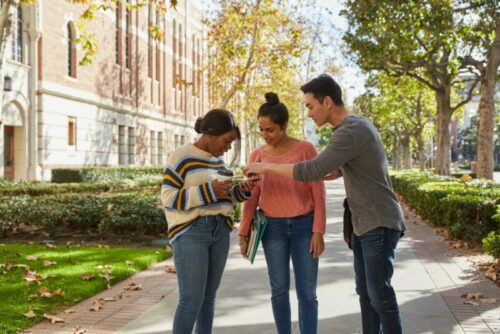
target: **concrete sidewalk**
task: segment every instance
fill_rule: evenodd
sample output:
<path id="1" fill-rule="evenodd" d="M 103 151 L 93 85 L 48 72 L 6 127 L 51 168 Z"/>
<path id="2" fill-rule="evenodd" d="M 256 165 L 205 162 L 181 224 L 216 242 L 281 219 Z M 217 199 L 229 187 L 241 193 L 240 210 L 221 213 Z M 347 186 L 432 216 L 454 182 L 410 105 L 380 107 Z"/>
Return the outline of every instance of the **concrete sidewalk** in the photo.
<path id="1" fill-rule="evenodd" d="M 399 244 L 393 283 L 396 289 L 404 323 L 404 332 L 412 334 L 427 333 L 439 334 L 478 333 L 500 333 L 500 289 L 473 269 L 464 257 L 459 256 L 437 237 L 433 230 L 410 214 L 407 220 L 408 232 Z M 30 333 L 74 333 L 74 328 L 81 326 L 87 333 L 150 334 L 171 333 L 172 321 L 178 299 L 175 275 L 165 273 L 164 269 L 173 262 L 169 259 L 125 281 L 102 293 L 99 297 L 127 295 L 118 301 L 105 303 L 104 308 L 98 312 L 89 311 L 90 306 L 97 296 L 75 306 L 76 313 L 59 315 L 71 322 L 66 324 L 51 324 L 44 322 L 32 328 Z M 352 254 L 342 239 L 342 202 L 344 194 L 342 181 L 327 182 L 327 194 L 328 224 L 325 238 L 326 250 L 320 260 L 318 289 L 319 307 L 319 333 L 353 334 L 361 332 L 358 298 L 355 293 Z M 270 302 L 270 292 L 265 264 L 261 250 L 253 266 L 240 257 L 236 233 L 232 233 L 232 246 L 221 286 L 218 293 L 213 334 L 276 333 Z M 462 294 L 480 292 L 487 298 L 495 298 L 498 302 L 491 304 L 478 302 L 474 305 L 466 302 Z M 292 307 L 295 324 L 294 333 L 299 333 L 297 326 L 297 306 L 294 289 L 291 290 Z M 126 291 L 122 289 L 131 282 L 144 285 L 141 291 Z"/>

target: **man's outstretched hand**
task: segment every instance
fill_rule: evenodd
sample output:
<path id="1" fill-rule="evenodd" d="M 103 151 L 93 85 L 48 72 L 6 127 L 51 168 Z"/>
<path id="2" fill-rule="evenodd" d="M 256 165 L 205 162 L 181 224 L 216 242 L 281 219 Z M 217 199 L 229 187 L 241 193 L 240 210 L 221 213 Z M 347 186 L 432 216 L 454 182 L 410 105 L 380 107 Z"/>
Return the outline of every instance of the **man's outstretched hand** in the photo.
<path id="1" fill-rule="evenodd" d="M 324 177 L 323 180 L 328 181 L 337 179 L 343 176 L 343 175 L 340 169 L 337 169 L 332 172 Z"/>
<path id="2" fill-rule="evenodd" d="M 269 165 L 265 163 L 256 162 L 248 164 L 246 167 L 245 167 L 243 172 L 247 177 L 251 177 L 255 175 L 257 175 L 264 174 L 266 170 L 267 165 Z"/>

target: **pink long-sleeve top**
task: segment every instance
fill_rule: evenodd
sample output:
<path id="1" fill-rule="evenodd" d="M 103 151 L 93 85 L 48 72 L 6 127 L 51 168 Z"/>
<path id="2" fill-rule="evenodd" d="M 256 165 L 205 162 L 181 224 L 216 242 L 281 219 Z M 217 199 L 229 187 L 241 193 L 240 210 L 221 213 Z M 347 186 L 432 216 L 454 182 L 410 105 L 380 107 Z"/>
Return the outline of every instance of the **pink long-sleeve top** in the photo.
<path id="1" fill-rule="evenodd" d="M 251 198 L 245 202 L 242 215 L 239 232 L 239 236 L 248 236 L 252 219 L 257 207 L 261 208 L 266 216 L 276 218 L 296 217 L 314 211 L 313 232 L 325 233 L 326 220 L 325 197 L 325 189 L 323 181 L 311 182 L 301 182 L 273 174 L 262 175 L 260 180 L 253 189 Z M 269 163 L 279 163 L 290 164 L 314 158 L 317 154 L 315 147 L 309 141 L 299 141 L 292 149 L 285 153 L 278 155 L 270 155 L 260 148 L 253 151 L 249 158 L 249 163 L 258 161 Z"/>

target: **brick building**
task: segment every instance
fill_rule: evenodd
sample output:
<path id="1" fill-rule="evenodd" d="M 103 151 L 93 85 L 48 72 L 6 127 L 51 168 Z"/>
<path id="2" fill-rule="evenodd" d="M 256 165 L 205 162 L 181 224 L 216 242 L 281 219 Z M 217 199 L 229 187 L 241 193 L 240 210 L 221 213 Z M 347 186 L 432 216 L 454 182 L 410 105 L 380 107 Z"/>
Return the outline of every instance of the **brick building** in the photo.
<path id="1" fill-rule="evenodd" d="M 38 0 L 34 5 L 21 7 L 16 10 L 16 22 L 4 65 L 5 86 L 0 131 L 0 175 L 7 179 L 50 180 L 50 169 L 59 167 L 163 165 L 169 153 L 182 144 L 194 139 L 193 122 L 208 109 L 207 85 L 201 73 L 205 59 L 206 30 L 203 24 L 201 7 L 196 0 L 180 0 L 176 9 L 169 9 L 163 20 L 150 5 L 131 12 L 122 5 L 101 14 L 88 24 L 88 30 L 97 37 L 98 51 L 91 65 L 79 66 L 83 52 L 82 47 L 74 41 L 78 34 L 76 22 L 84 7 L 60 0 Z M 149 28 L 153 23 L 164 27 L 164 37 L 159 41 L 153 38 Z"/>

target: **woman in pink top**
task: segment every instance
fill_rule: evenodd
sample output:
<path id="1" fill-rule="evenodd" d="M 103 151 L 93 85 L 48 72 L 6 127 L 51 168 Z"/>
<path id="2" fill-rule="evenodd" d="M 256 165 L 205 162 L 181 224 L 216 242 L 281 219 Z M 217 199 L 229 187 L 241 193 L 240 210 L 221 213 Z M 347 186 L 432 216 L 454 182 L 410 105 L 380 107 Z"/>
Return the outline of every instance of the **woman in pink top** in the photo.
<path id="1" fill-rule="evenodd" d="M 292 330 L 289 294 L 290 284 L 290 259 L 292 260 L 299 304 L 299 327 L 302 334 L 317 334 L 318 312 L 318 305 L 316 293 L 318 265 L 318 259 L 324 249 L 323 235 L 325 231 L 326 218 L 325 213 L 325 191 L 323 182 L 298 182 L 276 175 L 262 175 L 260 180 L 254 187 L 252 197 L 245 203 L 239 232 L 241 254 L 245 256 L 248 245 L 248 238 L 251 221 L 257 207 L 262 209 L 268 222 L 262 241 L 266 260 L 272 293 L 271 299 L 276 327 L 279 334 L 291 334 Z M 249 158 L 249 162 L 295 163 L 300 161 L 312 159 L 318 153 L 311 143 L 288 136 L 286 132 L 288 124 L 288 110 L 275 93 L 266 93 L 266 102 L 259 108 L 258 119 L 260 132 L 266 144 L 252 152 Z"/>

